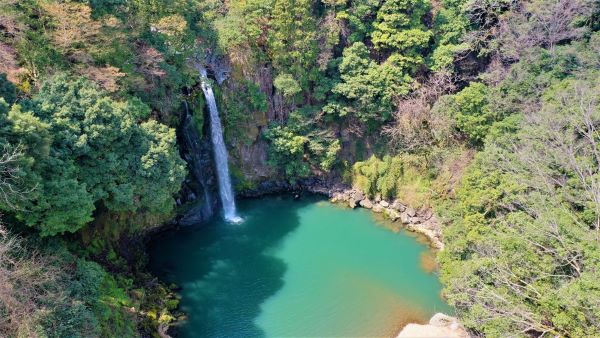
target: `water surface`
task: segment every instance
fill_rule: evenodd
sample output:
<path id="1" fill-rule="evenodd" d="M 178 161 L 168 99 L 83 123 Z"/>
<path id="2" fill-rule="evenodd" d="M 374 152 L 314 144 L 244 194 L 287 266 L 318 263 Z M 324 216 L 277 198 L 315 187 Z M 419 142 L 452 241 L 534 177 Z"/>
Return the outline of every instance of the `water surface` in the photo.
<path id="1" fill-rule="evenodd" d="M 426 322 L 433 313 L 449 310 L 439 296 L 440 286 L 436 275 L 424 270 L 420 264 L 429 249 L 407 232 L 395 233 L 378 224 L 369 211 L 362 209 L 352 210 L 333 205 L 316 197 L 307 197 L 299 201 L 279 196 L 239 202 L 240 213 L 246 220 L 241 224 L 229 224 L 217 219 L 202 225 L 165 233 L 154 240 L 151 246 L 151 269 L 164 280 L 181 286 L 182 309 L 189 317 L 177 334 L 182 337 L 394 337 L 406 322 Z"/>

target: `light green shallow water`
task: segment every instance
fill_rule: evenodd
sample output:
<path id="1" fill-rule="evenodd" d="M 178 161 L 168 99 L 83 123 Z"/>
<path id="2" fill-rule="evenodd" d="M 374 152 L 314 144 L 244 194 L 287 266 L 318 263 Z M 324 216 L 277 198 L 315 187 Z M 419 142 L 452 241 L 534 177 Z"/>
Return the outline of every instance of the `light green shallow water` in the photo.
<path id="1" fill-rule="evenodd" d="M 182 337 L 392 337 L 408 322 L 424 322 L 437 311 L 450 311 L 439 296 L 440 286 L 436 275 L 423 270 L 420 263 L 422 255 L 428 253 L 427 247 L 405 232 L 395 233 L 377 224 L 369 211 L 361 209 L 353 210 L 342 208 L 313 197 L 297 201 L 282 197 L 270 197 L 261 199 L 241 201 L 239 209 L 246 222 L 237 226 L 217 220 L 191 228 L 169 232 L 157 238 L 151 245 L 151 267 L 163 280 L 181 285 L 182 308 L 188 315 L 188 320 L 177 333 Z"/>

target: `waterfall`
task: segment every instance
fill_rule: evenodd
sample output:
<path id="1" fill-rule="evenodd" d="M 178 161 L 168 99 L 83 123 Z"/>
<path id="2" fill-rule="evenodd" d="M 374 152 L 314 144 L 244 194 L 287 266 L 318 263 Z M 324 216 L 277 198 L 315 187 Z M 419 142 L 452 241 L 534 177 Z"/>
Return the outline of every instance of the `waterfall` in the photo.
<path id="1" fill-rule="evenodd" d="M 210 124 L 211 138 L 213 146 L 215 165 L 219 188 L 219 192 L 224 212 L 224 216 L 227 221 L 239 223 L 242 220 L 236 213 L 235 201 L 228 166 L 228 156 L 224 141 L 222 127 L 212 87 L 208 80 L 206 68 L 200 65 L 197 66 L 201 76 L 201 86 L 208 105 L 210 116 Z"/>

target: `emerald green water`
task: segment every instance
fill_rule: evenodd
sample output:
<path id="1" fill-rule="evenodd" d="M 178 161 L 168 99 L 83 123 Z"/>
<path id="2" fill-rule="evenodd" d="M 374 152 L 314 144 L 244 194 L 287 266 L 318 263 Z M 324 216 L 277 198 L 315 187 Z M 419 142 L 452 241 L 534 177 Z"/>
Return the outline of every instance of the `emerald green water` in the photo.
<path id="1" fill-rule="evenodd" d="M 239 209 L 246 222 L 236 225 L 217 220 L 195 227 L 169 232 L 157 238 L 151 245 L 151 269 L 164 281 L 177 283 L 181 288 L 181 308 L 189 317 L 178 331 L 179 337 L 394 337 L 406 322 L 425 322 L 435 312 L 450 311 L 439 296 L 440 288 L 436 275 L 422 270 L 421 256 L 428 253 L 428 248 L 414 237 L 404 232 L 395 233 L 376 223 L 370 212 L 363 209 L 352 210 L 339 207 L 314 197 L 305 198 L 299 201 L 279 196 L 241 201 Z"/>

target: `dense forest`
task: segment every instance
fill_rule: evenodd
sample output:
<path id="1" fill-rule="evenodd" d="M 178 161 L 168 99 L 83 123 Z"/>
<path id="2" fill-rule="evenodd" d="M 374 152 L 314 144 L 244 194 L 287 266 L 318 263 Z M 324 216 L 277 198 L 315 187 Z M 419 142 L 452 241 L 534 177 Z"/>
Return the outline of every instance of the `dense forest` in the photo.
<path id="1" fill-rule="evenodd" d="M 227 69 L 229 79 L 215 88 L 221 112 L 236 192 L 256 190 L 266 181 L 296 182 L 315 177 L 354 186 L 368 195 L 400 200 L 416 208 L 432 208 L 443 222 L 444 249 L 438 256 L 444 295 L 465 327 L 476 337 L 600 337 L 600 18 L 600 4 L 593 0 L 119 0 L 0 0 L 0 278 L 0 337 L 107 337 L 158 336 L 177 315 L 178 301 L 170 287 L 158 281 L 145 270 L 144 236 L 189 208 L 192 185 L 178 134 L 188 107 L 199 136 L 206 134 L 205 104 L 194 62 L 215 58 Z"/>

